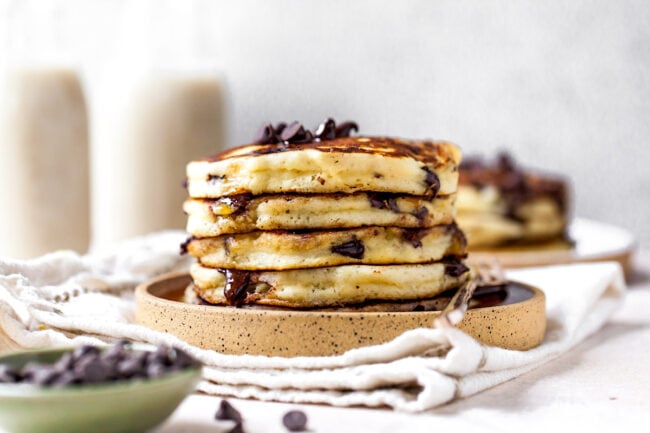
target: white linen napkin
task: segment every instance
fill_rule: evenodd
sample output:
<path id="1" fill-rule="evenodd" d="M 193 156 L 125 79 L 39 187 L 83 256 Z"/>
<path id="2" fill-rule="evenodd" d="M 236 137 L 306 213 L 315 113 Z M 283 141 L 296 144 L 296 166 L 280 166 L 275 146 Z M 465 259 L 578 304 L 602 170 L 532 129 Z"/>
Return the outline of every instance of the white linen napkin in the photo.
<path id="1" fill-rule="evenodd" d="M 282 358 L 245 355 L 241 356 L 227 355 L 194 347 L 169 334 L 157 332 L 134 323 L 133 289 L 136 284 L 167 271 L 186 269 L 191 260 L 178 254 L 178 246 L 186 234 L 175 231 L 158 233 L 128 241 L 110 253 L 82 256 L 66 251 L 57 252 L 29 261 L 0 259 L 0 327 L 5 334 L 21 347 L 34 348 L 90 343 L 99 344 L 118 338 L 124 338 L 156 344 L 164 343 L 180 347 L 202 361 L 206 366 L 199 390 L 210 394 L 297 403 L 320 403 L 338 406 L 388 406 L 400 410 L 413 412 L 422 411 L 476 393 L 520 375 L 560 355 L 599 329 L 607 320 L 623 297 L 625 285 L 621 268 L 617 263 L 580 264 L 528 269 L 508 272 L 509 277 L 544 289 L 547 297 L 548 328 L 543 344 L 529 351 L 513 351 L 483 345 L 457 329 L 420 328 L 408 331 L 386 344 L 355 349 L 338 356 Z"/>

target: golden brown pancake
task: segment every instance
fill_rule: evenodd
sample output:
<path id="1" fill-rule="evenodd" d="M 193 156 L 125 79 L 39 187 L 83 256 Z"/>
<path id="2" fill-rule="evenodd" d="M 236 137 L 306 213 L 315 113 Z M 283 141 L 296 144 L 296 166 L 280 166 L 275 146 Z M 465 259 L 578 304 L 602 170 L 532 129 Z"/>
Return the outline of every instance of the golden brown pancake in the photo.
<path id="1" fill-rule="evenodd" d="M 455 260 L 430 264 L 377 266 L 373 265 L 351 265 L 283 271 L 228 271 L 215 269 L 197 264 L 192 265 L 191 271 L 196 291 L 200 298 L 212 304 L 254 304 L 298 308 L 329 307 L 358 304 L 370 301 L 406 301 L 431 298 L 450 289 L 458 287 L 469 278 L 470 273 L 467 268 Z"/>
<path id="2" fill-rule="evenodd" d="M 462 233 L 455 224 L 423 229 L 408 229 L 392 227 L 370 227 L 340 230 L 296 232 L 276 231 L 263 231 L 190 240 L 188 247 L 188 252 L 199 259 L 201 263 L 208 266 L 222 268 L 256 270 L 279 270 L 321 267 L 354 263 L 361 264 L 431 263 L 448 256 L 463 256 L 465 252 L 465 240 Z"/>
<path id="3" fill-rule="evenodd" d="M 358 193 L 352 194 L 298 195 L 293 194 L 253 196 L 244 195 L 214 199 L 189 199 L 184 204 L 184 210 L 188 215 L 187 232 L 196 237 L 212 237 L 225 234 L 250 232 L 260 230 L 290 230 L 350 228 L 362 226 L 387 226 L 411 228 L 430 227 L 442 224 L 450 224 L 453 220 L 453 207 L 455 196 L 440 196 L 433 198 L 373 193 Z"/>
<path id="4" fill-rule="evenodd" d="M 352 193 L 364 191 L 397 193 L 423 196 L 448 195 L 456 191 L 458 177 L 457 168 L 462 155 L 455 145 L 444 142 L 416 141 L 379 137 L 342 137 L 325 141 L 295 144 L 250 144 L 226 151 L 204 160 L 191 162 L 187 167 L 188 189 L 190 196 L 196 198 L 215 198 L 246 193 L 255 195 L 285 193 L 325 194 L 330 193 Z"/>

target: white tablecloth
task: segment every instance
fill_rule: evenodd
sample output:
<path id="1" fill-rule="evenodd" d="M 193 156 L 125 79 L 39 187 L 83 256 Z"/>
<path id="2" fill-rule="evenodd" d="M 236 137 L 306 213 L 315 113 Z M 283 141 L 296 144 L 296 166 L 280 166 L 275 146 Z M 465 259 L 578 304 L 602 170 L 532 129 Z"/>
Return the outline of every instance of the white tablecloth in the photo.
<path id="1" fill-rule="evenodd" d="M 301 409 L 308 415 L 310 428 L 317 432 L 436 432 L 453 433 L 465 431 L 489 431 L 520 432 L 542 431 L 552 433 L 563 431 L 586 432 L 650 432 L 650 251 L 642 251 L 637 256 L 637 269 L 622 307 L 603 329 L 565 355 L 523 376 L 479 394 L 424 414 L 415 415 L 375 409 L 346 409 L 309 405 L 304 406 L 231 399 L 231 403 L 241 411 L 246 420 L 246 432 L 286 432 L 281 423 L 281 417 L 289 409 Z M 220 398 L 195 395 L 187 398 L 167 423 L 155 433 L 194 433 L 227 431 L 229 424 L 222 422 L 218 423 L 213 420 Z"/>

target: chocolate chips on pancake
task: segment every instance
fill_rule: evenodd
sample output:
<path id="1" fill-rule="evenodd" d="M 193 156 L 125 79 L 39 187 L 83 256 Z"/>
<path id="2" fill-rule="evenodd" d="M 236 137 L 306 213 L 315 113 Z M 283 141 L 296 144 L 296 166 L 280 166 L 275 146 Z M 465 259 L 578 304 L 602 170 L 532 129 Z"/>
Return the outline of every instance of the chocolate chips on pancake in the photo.
<path id="1" fill-rule="evenodd" d="M 264 305 L 297 308 L 349 307 L 361 303 L 424 299 L 457 287 L 468 278 L 469 272 L 460 261 L 466 255 L 464 237 L 454 223 L 454 202 L 458 179 L 459 149 L 450 143 L 406 140 L 384 137 L 350 136 L 359 129 L 355 122 L 337 123 L 329 117 L 312 130 L 297 122 L 266 124 L 259 129 L 254 142 L 189 164 L 187 169 L 189 198 L 184 205 L 188 218 L 188 232 L 193 236 L 186 249 L 199 260 L 191 271 L 197 296 L 206 302 L 236 306 Z"/>

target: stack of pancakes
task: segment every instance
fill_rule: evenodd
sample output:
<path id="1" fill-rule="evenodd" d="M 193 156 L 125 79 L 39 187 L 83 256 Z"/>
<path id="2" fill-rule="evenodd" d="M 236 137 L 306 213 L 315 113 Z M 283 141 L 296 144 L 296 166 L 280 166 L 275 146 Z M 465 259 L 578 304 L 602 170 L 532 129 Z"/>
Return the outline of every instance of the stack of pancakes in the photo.
<path id="1" fill-rule="evenodd" d="M 467 158 L 460 167 L 460 174 L 457 205 L 458 211 L 457 217 L 458 223 L 466 235 L 470 248 L 496 247 L 513 244 L 530 244 L 565 239 L 568 220 L 566 182 L 559 177 L 527 171 L 518 166 L 508 154 L 500 153 L 494 162 L 486 161 L 479 157 Z"/>
<path id="2" fill-rule="evenodd" d="M 466 256 L 464 235 L 454 223 L 454 203 L 458 180 L 459 150 L 454 144 L 371 137 L 349 137 L 349 131 L 357 126 L 348 122 L 338 127 L 329 119 L 312 133 L 298 124 L 267 126 L 260 133 L 256 143 L 239 147 L 189 164 L 187 168 L 189 198 L 184 204 L 190 237 L 183 248 L 199 260 L 191 268 L 194 292 L 202 302 L 220 305 L 247 306 L 259 305 L 299 309 L 352 307 L 395 304 L 431 299 L 444 292 L 458 288 L 469 278 L 468 268 L 461 261 Z"/>

